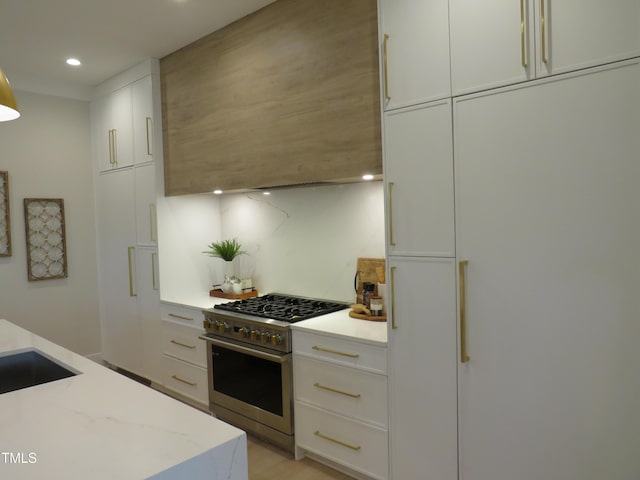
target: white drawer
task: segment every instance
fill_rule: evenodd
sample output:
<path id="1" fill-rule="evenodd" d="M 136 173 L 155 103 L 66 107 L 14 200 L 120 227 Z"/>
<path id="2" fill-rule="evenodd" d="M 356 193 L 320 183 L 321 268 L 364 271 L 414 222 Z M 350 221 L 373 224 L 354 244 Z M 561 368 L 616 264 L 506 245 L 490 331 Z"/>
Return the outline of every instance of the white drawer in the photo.
<path id="1" fill-rule="evenodd" d="M 162 326 L 163 338 L 163 352 L 170 355 L 206 368 L 207 364 L 206 357 L 206 342 L 198 338 L 202 332 L 191 327 L 187 327 L 164 321 Z"/>
<path id="2" fill-rule="evenodd" d="M 385 374 L 387 373 L 387 355 L 385 347 L 380 347 L 339 338 L 293 330 L 293 353 L 312 357 L 343 365 Z"/>
<path id="3" fill-rule="evenodd" d="M 165 303 L 161 303 L 161 311 L 162 319 L 172 321 L 180 324 L 198 328 L 198 329 L 203 330 L 204 315 L 200 309 Z"/>
<path id="4" fill-rule="evenodd" d="M 165 355 L 163 356 L 164 378 L 164 386 L 185 396 L 195 400 L 203 404 L 208 404 L 208 392 L 207 373 L 206 369 L 187 363 Z"/>
<path id="5" fill-rule="evenodd" d="M 295 436 L 296 446 L 376 479 L 386 479 L 388 475 L 388 434 L 387 430 L 371 426 L 320 410 L 301 402 L 295 402 Z"/>
<path id="6" fill-rule="evenodd" d="M 387 377 L 380 374 L 371 373 L 347 367 L 336 365 L 302 356 L 294 355 L 294 381 L 295 399 L 316 405 L 323 408 L 364 422 L 373 423 L 381 427 L 386 428 L 388 421 L 387 396 Z"/>

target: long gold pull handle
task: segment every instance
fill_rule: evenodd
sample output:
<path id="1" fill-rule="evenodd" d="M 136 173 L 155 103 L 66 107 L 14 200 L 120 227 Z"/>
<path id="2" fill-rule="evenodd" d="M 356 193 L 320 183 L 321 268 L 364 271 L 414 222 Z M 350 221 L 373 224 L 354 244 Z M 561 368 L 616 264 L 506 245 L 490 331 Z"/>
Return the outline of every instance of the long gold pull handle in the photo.
<path id="1" fill-rule="evenodd" d="M 396 321 L 395 308 L 395 272 L 397 267 L 393 266 L 390 269 L 391 302 L 391 316 L 392 320 L 391 324 L 393 330 L 398 328 Z"/>
<path id="2" fill-rule="evenodd" d="M 316 382 L 313 386 L 320 389 L 328 391 L 346 396 L 353 398 L 359 398 L 362 396 L 359 394 L 355 394 L 336 389 L 322 385 L 321 384 Z"/>
<path id="3" fill-rule="evenodd" d="M 318 346 L 313 346 L 312 349 L 319 351 L 347 357 L 352 358 L 359 358 L 360 354 L 354 354 L 346 353 L 330 349 L 328 349 Z"/>
<path id="4" fill-rule="evenodd" d="M 465 363 L 469 362 L 470 358 L 467 352 L 466 323 L 466 268 L 468 264 L 468 260 L 459 261 L 459 273 L 460 307 L 460 357 L 461 363 Z"/>
<path id="5" fill-rule="evenodd" d="M 541 41 L 542 59 L 543 63 L 548 64 L 548 59 L 546 41 L 546 27 L 545 4 L 545 0 L 540 0 L 540 12 L 541 34 Z"/>
<path id="6" fill-rule="evenodd" d="M 389 243 L 391 247 L 396 245 L 394 238 L 393 219 L 393 192 L 394 182 L 388 182 L 388 204 L 389 234 Z"/>
<path id="7" fill-rule="evenodd" d="M 153 126 L 151 117 L 146 117 L 146 128 L 147 150 L 147 155 L 151 156 L 152 154 L 152 147 L 151 136 L 152 128 Z"/>
<path id="8" fill-rule="evenodd" d="M 182 343 L 173 339 L 169 342 L 178 346 L 190 349 L 194 349 L 197 347 L 194 345 L 190 345 Z"/>
<path id="9" fill-rule="evenodd" d="M 520 0 L 520 9 L 521 31 L 521 61 L 524 68 L 528 68 L 528 64 L 526 52 L 526 27 L 524 5 L 524 0 Z"/>
<path id="10" fill-rule="evenodd" d="M 168 316 L 180 319 L 189 321 L 193 321 L 194 319 L 193 317 L 189 317 L 180 315 L 179 314 L 169 313 Z"/>
<path id="11" fill-rule="evenodd" d="M 323 434 L 318 431 L 318 430 L 314 432 L 314 435 L 329 441 L 348 448 L 357 451 L 361 450 L 361 446 L 357 446 L 344 442 Z"/>
<path id="12" fill-rule="evenodd" d="M 150 240 L 154 242 L 158 241 L 157 240 L 156 231 L 156 217 L 155 204 L 150 204 L 149 206 L 149 210 L 150 232 Z"/>
<path id="13" fill-rule="evenodd" d="M 114 165 L 118 165 L 117 145 L 117 130 L 113 128 L 112 132 L 113 146 L 113 161 Z"/>
<path id="14" fill-rule="evenodd" d="M 389 81 L 388 77 L 387 46 L 389 35 L 384 33 L 383 42 L 383 52 L 384 86 L 384 95 L 386 101 L 390 101 L 391 98 L 389 94 Z"/>
<path id="15" fill-rule="evenodd" d="M 157 258 L 157 253 L 153 252 L 152 255 L 151 268 L 152 266 L 152 287 L 154 291 L 158 291 L 157 274 L 156 268 Z"/>
<path id="16" fill-rule="evenodd" d="M 135 247 L 131 246 L 133 247 L 128 247 L 128 255 L 129 277 L 129 293 L 131 297 L 138 296 L 135 289 L 134 268 L 132 257 L 135 253 Z"/>
<path id="17" fill-rule="evenodd" d="M 181 378 L 176 375 L 172 375 L 172 378 L 175 380 L 190 386 L 197 386 L 197 383 L 192 382 L 185 380 Z"/>
<path id="18" fill-rule="evenodd" d="M 112 132 L 111 128 L 108 132 L 108 139 L 109 157 L 109 161 L 110 165 L 113 165 L 113 143 L 112 136 Z"/>

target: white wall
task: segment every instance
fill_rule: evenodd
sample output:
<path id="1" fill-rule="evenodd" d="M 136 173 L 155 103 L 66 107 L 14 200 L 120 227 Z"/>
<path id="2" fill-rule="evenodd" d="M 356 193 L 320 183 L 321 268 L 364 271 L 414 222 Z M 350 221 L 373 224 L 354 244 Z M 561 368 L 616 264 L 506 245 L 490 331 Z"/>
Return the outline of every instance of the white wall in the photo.
<path id="1" fill-rule="evenodd" d="M 205 306 L 211 284 L 221 283 L 224 275 L 223 261 L 202 254 L 210 242 L 237 237 L 248 254 L 238 257 L 236 271 L 240 276 L 253 278 L 255 287 L 262 293 L 276 292 L 343 301 L 354 301 L 353 281 L 358 257 L 384 258 L 384 219 L 383 188 L 380 182 L 275 190 L 268 197 L 260 193 L 233 194 L 216 197 L 212 195 L 195 195 L 158 199 L 161 296 L 163 300 L 197 306 Z"/>
<path id="2" fill-rule="evenodd" d="M 100 332 L 99 328 L 94 203 L 91 156 L 89 102 L 20 91 L 14 91 L 22 116 L 16 121 L 0 123 L 0 143 L 2 150 L 0 157 L 0 170 L 9 171 L 12 257 L 0 257 L 0 318 L 4 318 L 81 354 L 91 354 L 100 351 Z M 23 199 L 36 197 L 63 198 L 65 211 L 68 278 L 28 282 L 27 275 Z"/>

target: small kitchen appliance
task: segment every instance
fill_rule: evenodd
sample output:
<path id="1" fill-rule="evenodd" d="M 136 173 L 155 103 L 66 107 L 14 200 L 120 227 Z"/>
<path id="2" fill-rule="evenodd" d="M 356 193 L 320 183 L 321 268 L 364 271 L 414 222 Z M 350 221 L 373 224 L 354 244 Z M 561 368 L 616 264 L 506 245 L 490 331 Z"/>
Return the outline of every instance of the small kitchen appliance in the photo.
<path id="1" fill-rule="evenodd" d="M 292 373 L 292 346 L 290 324 L 348 308 L 349 304 L 343 303 L 274 293 L 258 297 L 224 303 L 203 311 L 205 334 L 199 337 L 207 342 L 207 355 L 210 409 L 219 418 L 267 440 L 293 453 L 294 448 Z"/>

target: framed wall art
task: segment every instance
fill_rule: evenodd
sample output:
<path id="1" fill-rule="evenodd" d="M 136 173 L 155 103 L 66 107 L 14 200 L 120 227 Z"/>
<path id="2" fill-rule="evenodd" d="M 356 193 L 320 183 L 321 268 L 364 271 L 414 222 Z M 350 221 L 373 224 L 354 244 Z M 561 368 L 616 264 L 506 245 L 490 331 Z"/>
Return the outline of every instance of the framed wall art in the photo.
<path id="1" fill-rule="evenodd" d="M 34 281 L 67 277 L 67 261 L 65 231 L 64 206 L 64 199 L 50 199 L 24 198 L 24 207 L 27 253 L 28 281 Z"/>
<path id="2" fill-rule="evenodd" d="M 4 171 L 0 171 L 0 257 L 11 256 L 11 236 L 10 219 L 9 196 L 8 172 Z"/>

